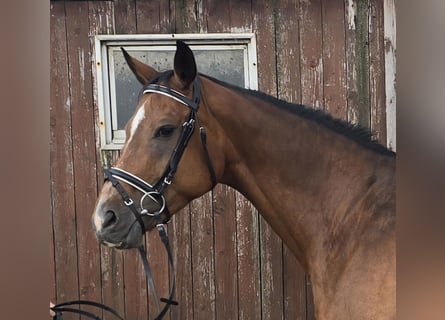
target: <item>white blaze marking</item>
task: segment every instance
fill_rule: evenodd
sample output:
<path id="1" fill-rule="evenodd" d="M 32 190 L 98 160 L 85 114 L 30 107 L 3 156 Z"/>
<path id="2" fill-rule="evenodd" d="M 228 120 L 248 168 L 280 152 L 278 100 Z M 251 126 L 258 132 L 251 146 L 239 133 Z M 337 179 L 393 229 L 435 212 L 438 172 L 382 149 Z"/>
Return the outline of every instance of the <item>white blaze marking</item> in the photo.
<path id="1" fill-rule="evenodd" d="M 145 108 L 142 106 L 141 106 L 136 113 L 131 124 L 129 141 L 130 140 L 131 140 L 139 125 L 145 118 Z"/>

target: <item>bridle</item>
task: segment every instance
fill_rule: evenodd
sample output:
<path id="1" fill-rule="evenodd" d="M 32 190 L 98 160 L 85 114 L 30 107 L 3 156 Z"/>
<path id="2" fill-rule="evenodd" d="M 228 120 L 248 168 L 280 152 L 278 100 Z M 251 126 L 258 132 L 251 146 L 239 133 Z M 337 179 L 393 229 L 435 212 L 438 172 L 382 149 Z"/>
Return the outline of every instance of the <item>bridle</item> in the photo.
<path id="1" fill-rule="evenodd" d="M 197 115 L 201 98 L 201 89 L 199 77 L 196 77 L 194 81 L 194 89 L 192 101 L 181 93 L 165 86 L 155 83 L 149 84 L 142 89 L 140 96 L 149 93 L 155 93 L 167 96 L 175 100 L 188 107 L 190 111 L 188 118 L 183 124 L 181 134 L 166 169 L 163 174 L 153 186 L 140 178 L 122 169 L 113 167 L 105 171 L 106 179 L 110 181 L 120 194 L 124 201 L 124 204 L 132 211 L 140 225 L 144 234 L 145 228 L 141 216 L 146 215 L 156 218 L 157 222 L 163 224 L 167 223 L 170 219 L 170 213 L 164 196 L 165 192 L 172 182 L 176 173 L 179 163 L 188 144 L 194 132 L 197 121 Z M 207 165 L 209 169 L 213 188 L 217 183 L 215 171 L 208 151 L 206 132 L 204 127 L 200 127 L 201 140 L 205 153 Z M 140 213 L 136 208 L 134 202 L 125 191 L 119 185 L 118 180 L 129 185 L 143 193 L 140 203 Z M 160 209 L 155 212 L 151 212 L 143 207 L 143 203 L 146 198 L 149 198 L 160 205 Z M 161 214 L 165 214 L 165 220 L 160 220 Z"/>
<path id="2" fill-rule="evenodd" d="M 158 299 L 153 279 L 145 250 L 143 246 L 139 247 L 139 252 L 142 259 L 148 282 L 159 309 L 159 301 L 164 302 L 166 304 L 154 320 L 159 320 L 164 317 L 171 305 L 179 304 L 173 300 L 175 289 L 175 276 L 172 251 L 171 250 L 167 233 L 164 225 L 170 221 L 171 215 L 164 196 L 167 189 L 171 184 L 177 171 L 179 163 L 190 140 L 195 130 L 195 126 L 198 122 L 197 115 L 201 98 L 201 88 L 198 75 L 194 81 L 194 89 L 192 101 L 181 93 L 170 88 L 156 83 L 149 84 L 142 89 L 140 96 L 145 94 L 152 93 L 162 94 L 171 98 L 188 107 L 190 110 L 187 120 L 183 123 L 181 134 L 177 144 L 173 151 L 168 164 L 163 174 L 156 183 L 152 185 L 135 175 L 122 169 L 114 167 L 105 170 L 105 180 L 110 181 L 122 198 L 124 203 L 134 215 L 136 221 L 140 224 L 142 235 L 147 231 L 141 216 L 146 215 L 152 217 L 156 220 L 156 226 L 162 242 L 167 251 L 169 263 L 172 269 L 173 276 L 172 287 L 168 298 L 164 298 Z M 101 319 L 91 313 L 82 310 L 65 307 L 73 304 L 88 305 L 100 308 L 113 314 L 118 318 L 123 320 L 113 309 L 105 305 L 94 302 L 82 300 L 78 300 L 59 304 L 52 308 L 56 313 L 55 319 L 61 319 L 61 313 L 62 311 L 79 313 L 93 319 Z M 217 183 L 216 174 L 211 160 L 207 146 L 207 137 L 204 127 L 199 128 L 203 148 L 212 183 L 212 189 Z M 134 201 L 128 194 L 119 182 L 124 182 L 144 194 L 140 200 L 140 209 L 138 209 Z M 147 197 L 159 205 L 159 209 L 155 211 L 151 212 L 146 208 L 144 208 L 144 202 Z"/>

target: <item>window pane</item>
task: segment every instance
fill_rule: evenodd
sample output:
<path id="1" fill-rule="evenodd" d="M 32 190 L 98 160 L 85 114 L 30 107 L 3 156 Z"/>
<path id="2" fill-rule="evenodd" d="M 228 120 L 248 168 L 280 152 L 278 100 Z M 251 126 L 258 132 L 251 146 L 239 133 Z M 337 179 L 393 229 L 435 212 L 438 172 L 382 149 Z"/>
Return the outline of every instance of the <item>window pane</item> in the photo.
<path id="1" fill-rule="evenodd" d="M 245 83 L 244 74 L 244 62 L 245 48 L 235 49 L 201 50 L 193 50 L 196 60 L 198 72 L 211 76 L 223 81 L 239 86 L 244 87 Z M 139 92 L 142 87 L 137 80 L 126 63 L 120 48 L 110 48 L 112 52 L 114 75 L 114 79 L 111 77 L 110 81 L 114 81 L 115 91 L 116 106 L 114 106 L 117 118 L 113 120 L 114 125 L 113 130 L 123 130 L 126 124 L 134 112 L 137 104 L 137 100 Z M 171 69 L 173 65 L 173 60 L 175 51 L 138 51 L 128 50 L 131 56 L 153 67 L 159 71 L 163 71 Z"/>

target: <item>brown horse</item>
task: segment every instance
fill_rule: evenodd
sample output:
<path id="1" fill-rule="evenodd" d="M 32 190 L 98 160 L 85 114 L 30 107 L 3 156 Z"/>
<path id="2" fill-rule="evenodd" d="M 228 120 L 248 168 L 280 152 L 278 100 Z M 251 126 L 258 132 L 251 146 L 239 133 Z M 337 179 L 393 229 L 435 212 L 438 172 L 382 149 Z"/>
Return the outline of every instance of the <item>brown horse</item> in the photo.
<path id="1" fill-rule="evenodd" d="M 120 248 L 136 247 L 140 245 L 143 232 L 152 228 L 171 213 L 175 213 L 191 201 L 212 189 L 214 182 L 226 184 L 238 190 L 250 200 L 294 254 L 311 277 L 317 319 L 395 319 L 395 154 L 373 141 L 367 131 L 335 119 L 321 112 L 279 100 L 259 92 L 238 88 L 201 74 L 197 74 L 193 53 L 186 44 L 178 41 L 173 71 L 161 73 L 131 57 L 124 51 L 127 62 L 138 79 L 144 86 L 137 110 L 126 126 L 126 143 L 111 175 L 122 182 L 125 193 L 134 200 L 132 210 L 109 181 L 105 183 L 97 201 L 93 222 L 98 239 L 103 243 Z M 205 127 L 207 136 L 200 135 L 198 130 L 189 130 L 189 141 L 184 141 L 185 122 Z"/>

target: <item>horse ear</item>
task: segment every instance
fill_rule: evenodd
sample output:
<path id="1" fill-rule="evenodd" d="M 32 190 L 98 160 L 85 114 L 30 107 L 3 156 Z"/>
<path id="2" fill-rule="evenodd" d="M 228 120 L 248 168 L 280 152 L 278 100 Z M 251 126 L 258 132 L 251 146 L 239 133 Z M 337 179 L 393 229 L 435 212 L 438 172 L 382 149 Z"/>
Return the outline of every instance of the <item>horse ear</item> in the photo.
<path id="1" fill-rule="evenodd" d="M 142 85 L 146 85 L 150 83 L 151 83 L 151 81 L 157 77 L 159 73 L 154 69 L 149 66 L 130 56 L 125 49 L 121 47 L 124 56 L 127 63 L 134 74 L 138 80 Z"/>
<path id="2" fill-rule="evenodd" d="M 197 74 L 197 70 L 195 60 L 193 53 L 189 47 L 182 41 L 178 40 L 176 43 L 177 47 L 174 59 L 174 73 L 176 80 L 178 80 L 182 87 L 184 89 L 188 88 L 195 78 Z"/>

